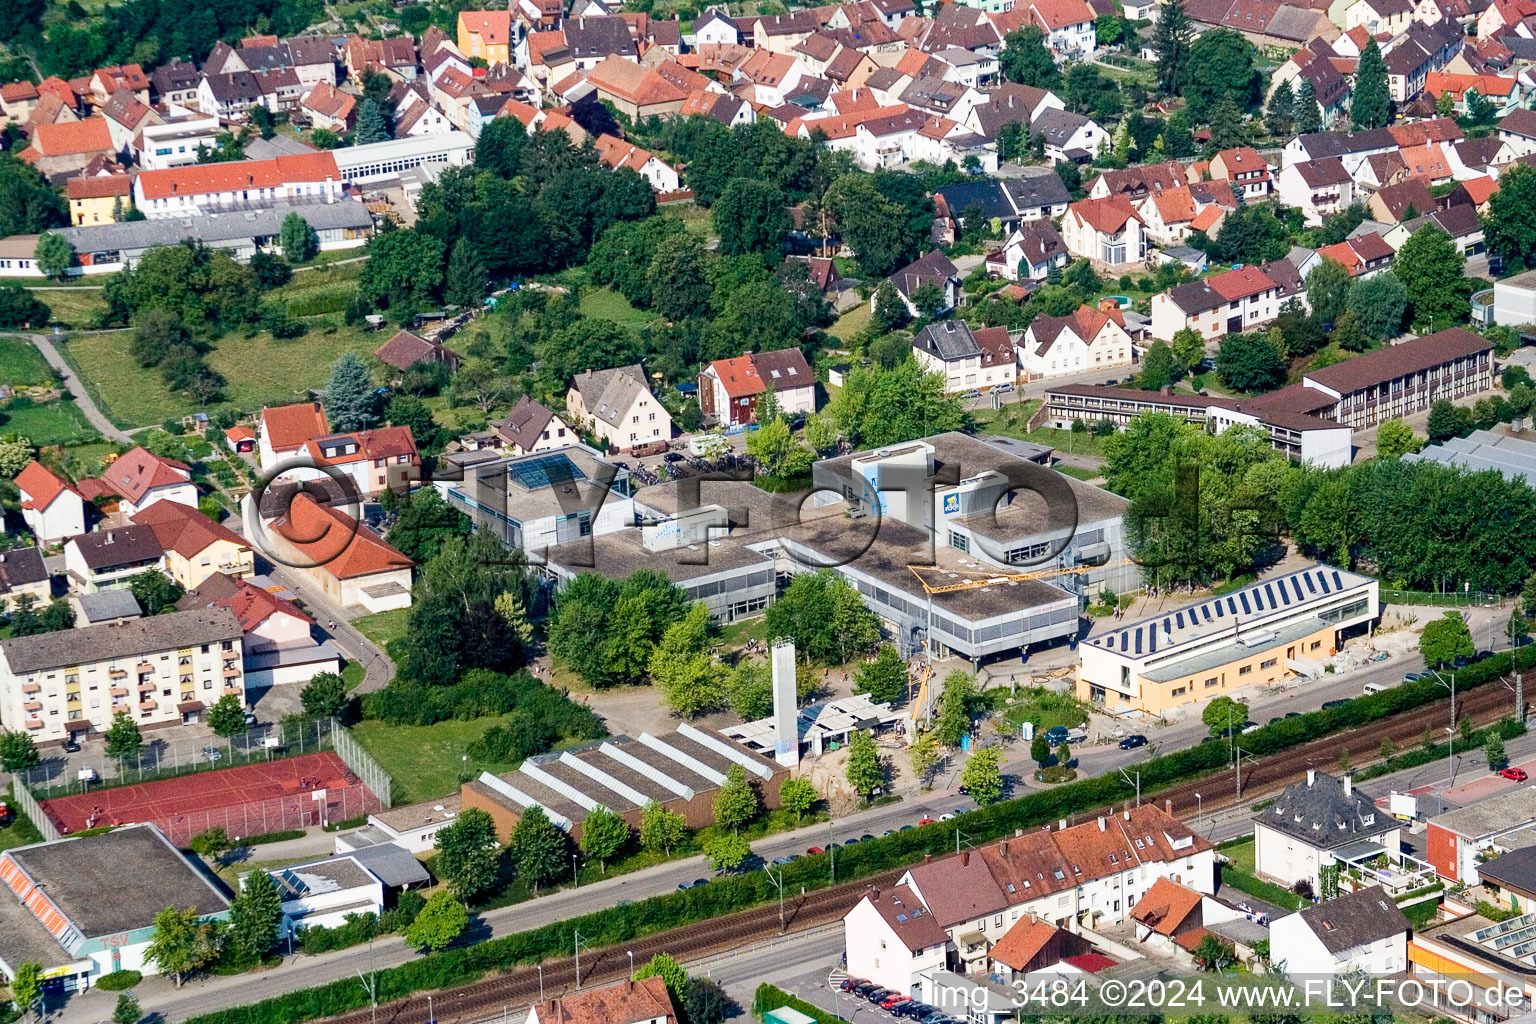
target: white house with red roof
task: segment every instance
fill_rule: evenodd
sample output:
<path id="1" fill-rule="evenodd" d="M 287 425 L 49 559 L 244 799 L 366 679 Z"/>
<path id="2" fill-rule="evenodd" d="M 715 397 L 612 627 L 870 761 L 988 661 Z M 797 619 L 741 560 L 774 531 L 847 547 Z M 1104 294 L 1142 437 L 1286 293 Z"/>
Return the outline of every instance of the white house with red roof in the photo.
<path id="1" fill-rule="evenodd" d="M 1194 329 L 1209 341 L 1228 335 L 1249 331 L 1266 324 L 1278 314 L 1280 286 L 1256 267 L 1244 266 L 1203 280 L 1187 282 L 1153 297 L 1151 334 L 1156 338 L 1170 342 L 1176 332 L 1186 328 Z"/>
<path id="2" fill-rule="evenodd" d="M 236 616 L 243 631 L 244 668 L 248 686 L 305 683 L 321 672 L 339 672 L 342 655 L 330 640 L 317 643 L 312 632 L 314 621 L 291 601 L 243 580 L 235 580 L 223 575 L 216 575 L 178 601 L 178 609 L 226 607 Z"/>
<path id="3" fill-rule="evenodd" d="M 282 460 L 296 457 L 311 438 L 329 434 L 330 430 L 322 404 L 318 401 L 275 407 L 263 407 L 260 419 L 257 449 L 261 466 L 269 470 Z"/>
<path id="4" fill-rule="evenodd" d="M 23 520 L 41 546 L 52 546 L 85 532 L 85 499 L 71 483 L 34 460 L 14 479 L 20 491 Z"/>
<path id="5" fill-rule="evenodd" d="M 1070 253 L 1112 267 L 1121 267 L 1142 262 L 1147 255 L 1148 243 L 1144 220 L 1125 195 L 1116 194 L 1100 199 L 1087 199 L 1071 204 L 1063 220 L 1062 234 Z"/>
<path id="6" fill-rule="evenodd" d="M 283 201 L 330 202 L 343 198 L 343 176 L 331 152 L 283 155 L 271 159 L 195 165 L 139 173 L 134 185 L 135 205 L 149 219 L 175 218 L 198 212 L 271 206 Z"/>
<path id="7" fill-rule="evenodd" d="M 409 607 L 413 562 L 343 510 L 319 503 L 308 492 L 298 492 L 266 529 L 269 544 L 332 601 L 343 607 L 357 606 L 373 612 Z"/>
<path id="8" fill-rule="evenodd" d="M 1212 179 L 1229 181 L 1235 191 L 1240 190 L 1242 197 L 1250 201 L 1263 199 L 1268 196 L 1272 188 L 1272 179 L 1270 168 L 1253 147 L 1238 147 L 1218 152 L 1210 162 L 1210 171 Z"/>
<path id="9" fill-rule="evenodd" d="M 198 504 L 197 489 L 191 478 L 191 470 L 185 463 L 153 454 L 143 447 L 137 447 L 112 462 L 98 478 L 107 490 L 119 496 L 118 509 L 122 515 L 131 516 L 158 501 L 173 501 L 196 509 Z"/>
<path id="10" fill-rule="evenodd" d="M 1092 7 L 1083 0 L 1034 0 L 1029 6 L 1030 20 L 1044 31 L 1046 46 L 1059 56 L 1070 58 L 1083 58 L 1094 50 L 1096 43 L 1095 24 L 1096 16 Z"/>
<path id="11" fill-rule="evenodd" d="M 350 477 L 362 497 L 374 498 L 387 489 L 404 494 L 420 477 L 420 457 L 411 429 L 406 426 L 387 426 L 349 433 L 328 434 L 308 439 L 299 454 L 311 460 L 317 468 L 295 470 L 291 478 L 299 481 L 331 475 L 326 470 L 343 473 Z"/>
<path id="12" fill-rule="evenodd" d="M 597 136 L 594 143 L 599 161 L 606 167 L 613 170 L 624 168 L 632 169 L 646 179 L 654 191 L 661 193 L 676 192 L 681 186 L 681 179 L 677 170 L 650 152 L 629 142 L 604 133 Z"/>
<path id="13" fill-rule="evenodd" d="M 1025 379 L 1032 380 L 1130 364 L 1132 360 L 1132 341 L 1124 326 L 1123 318 L 1118 310 L 1100 310 L 1084 305 L 1066 317 L 1036 316 L 1017 345 L 1018 362 Z"/>
<path id="14" fill-rule="evenodd" d="M 1006 328 L 985 328 L 973 330 L 964 320 L 947 320 L 929 325 L 914 335 L 911 343 L 915 360 L 925 372 L 943 374 L 946 393 L 960 393 L 1014 384 L 1017 378 L 1017 368 L 1013 347 Z"/>
<path id="15" fill-rule="evenodd" d="M 787 415 L 809 414 L 815 411 L 816 380 L 813 372 L 798 347 L 713 361 L 701 371 L 698 384 L 700 407 L 706 420 L 729 428 L 742 426 L 754 420 L 757 401 L 767 389 L 773 388 L 778 406 Z"/>
<path id="16" fill-rule="evenodd" d="M 254 550 L 247 540 L 221 524 L 213 522 L 198 509 L 170 501 L 158 501 L 131 516 L 132 524 L 150 526 L 164 553 L 163 570 L 185 588 L 195 588 L 216 572 L 241 579 L 254 573 Z"/>
<path id="17" fill-rule="evenodd" d="M 850 977 L 866 980 L 904 995 L 914 992 L 915 978 L 924 971 L 942 969 L 946 966 L 950 937 L 909 886 L 898 885 L 872 888 L 844 918 L 847 971 Z"/>

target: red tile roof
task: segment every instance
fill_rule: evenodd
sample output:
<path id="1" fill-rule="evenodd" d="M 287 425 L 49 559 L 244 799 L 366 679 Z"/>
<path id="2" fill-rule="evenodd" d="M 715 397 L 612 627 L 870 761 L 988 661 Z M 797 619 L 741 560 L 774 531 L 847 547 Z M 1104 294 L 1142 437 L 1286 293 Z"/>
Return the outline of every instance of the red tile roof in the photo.
<path id="1" fill-rule="evenodd" d="M 480 36 L 483 44 L 507 45 L 510 41 L 511 33 L 511 15 L 509 10 L 485 10 L 481 11 L 461 11 L 458 16 L 460 22 L 468 32 Z"/>
<path id="2" fill-rule="evenodd" d="M 765 389 L 765 385 L 759 376 L 750 356 L 742 356 L 714 361 L 711 365 L 729 398 L 748 397 L 762 393 Z"/>
<path id="3" fill-rule="evenodd" d="M 184 463 L 155 455 L 142 447 L 137 447 L 115 460 L 98 478 L 112 491 L 136 504 L 153 488 L 187 483 L 190 479 L 190 468 Z"/>
<path id="4" fill-rule="evenodd" d="M 342 179 L 334 157 L 329 151 L 279 156 L 274 159 L 211 164 L 141 172 L 138 181 L 146 198 L 151 199 L 232 191 L 251 188 L 275 188 L 292 183 L 319 183 L 328 179 L 338 182 Z"/>
<path id="5" fill-rule="evenodd" d="M 335 578 L 345 579 L 411 568 L 415 563 L 384 541 L 374 532 L 340 510 L 321 505 L 305 491 L 295 495 L 285 514 L 273 521 L 272 528 L 289 542 L 306 558 Z"/>
<path id="6" fill-rule="evenodd" d="M 131 177 L 125 173 L 92 177 L 81 177 L 69 179 L 66 184 L 67 197 L 72 200 L 94 198 L 125 197 L 131 195 L 132 187 Z"/>
<path id="7" fill-rule="evenodd" d="M 678 1015 L 661 977 L 653 976 L 635 981 L 622 981 L 604 988 L 569 995 L 535 1006 L 539 1021 L 549 1024 L 629 1024 L 661 1018 L 665 1024 L 677 1024 Z"/>
<path id="8" fill-rule="evenodd" d="M 242 580 L 237 583 L 236 593 L 227 598 L 213 602 L 214 606 L 228 607 L 239 620 L 243 630 L 249 632 L 275 614 L 286 614 L 312 624 L 313 619 L 307 615 L 294 603 Z"/>
<path id="9" fill-rule="evenodd" d="M 229 542 L 243 548 L 250 548 L 245 540 L 222 525 L 211 521 L 198 509 L 174 501 L 157 501 L 136 513 L 130 519 L 134 524 L 149 525 L 154 531 L 156 538 L 164 549 L 191 558 L 219 541 Z"/>
<path id="10" fill-rule="evenodd" d="M 1121 193 L 1098 199 L 1086 199 L 1069 205 L 1069 213 L 1101 233 L 1112 234 L 1121 230 L 1131 220 L 1142 220 L 1128 198 Z"/>
<path id="11" fill-rule="evenodd" d="M 83 120 L 39 125 L 33 134 L 31 147 L 42 157 L 64 156 L 100 152 L 111 152 L 115 150 L 106 120 L 100 117 L 93 117 Z"/>
<path id="12" fill-rule="evenodd" d="M 60 494 L 67 491 L 80 497 L 79 493 L 69 482 L 38 462 L 34 461 L 29 463 L 14 480 L 25 497 L 23 507 L 41 511 L 47 509 Z"/>
<path id="13" fill-rule="evenodd" d="M 990 958 L 1018 971 L 1026 970 L 1030 963 L 1056 934 L 1058 930 L 1057 926 L 1037 918 L 1031 914 L 1019 920 L 1009 930 L 989 951 Z"/>
<path id="14" fill-rule="evenodd" d="M 318 402 L 263 408 L 261 420 L 263 434 L 269 447 L 277 452 L 295 451 L 302 447 L 311 437 L 327 435 L 330 431 L 322 405 Z"/>
<path id="15" fill-rule="evenodd" d="M 1133 919 L 1157 933 L 1166 936 L 1171 936 L 1185 920 L 1192 911 L 1199 907 L 1202 897 L 1200 893 L 1160 876 L 1136 904 L 1131 913 Z"/>
<path id="16" fill-rule="evenodd" d="M 1256 295 L 1276 287 L 1275 283 L 1254 266 L 1247 266 L 1215 275 L 1205 282 L 1223 298 L 1230 302 Z"/>

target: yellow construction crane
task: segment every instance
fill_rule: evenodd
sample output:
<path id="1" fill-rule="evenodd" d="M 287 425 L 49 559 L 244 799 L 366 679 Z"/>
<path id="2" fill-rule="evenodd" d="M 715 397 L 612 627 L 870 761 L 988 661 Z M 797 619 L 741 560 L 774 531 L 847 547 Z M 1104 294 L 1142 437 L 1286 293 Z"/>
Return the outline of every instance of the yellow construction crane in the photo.
<path id="1" fill-rule="evenodd" d="M 1072 567 L 1017 573 L 1004 573 L 993 570 L 942 570 L 932 566 L 907 566 L 929 594 L 940 594 L 1009 583 L 1043 579 L 1063 575 L 1080 575 L 1102 569 L 1108 569 L 1130 564 L 1129 558 L 1117 561 L 1098 564 L 1084 564 Z M 944 575 L 945 582 L 932 584 L 924 577 L 924 573 Z M 961 580 L 950 580 L 949 576 L 963 576 L 972 578 Z"/>

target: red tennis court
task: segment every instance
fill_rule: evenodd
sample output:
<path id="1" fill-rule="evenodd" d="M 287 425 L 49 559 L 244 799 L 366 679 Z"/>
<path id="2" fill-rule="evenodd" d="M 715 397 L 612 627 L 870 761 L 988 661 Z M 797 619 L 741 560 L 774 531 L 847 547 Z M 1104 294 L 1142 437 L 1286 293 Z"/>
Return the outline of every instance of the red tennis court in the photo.
<path id="1" fill-rule="evenodd" d="M 101 825 L 153 822 L 175 842 L 183 842 L 208 827 L 223 826 L 233 838 L 335 821 L 378 810 L 378 801 L 336 753 L 328 751 L 222 769 L 205 771 L 170 779 L 90 790 L 84 793 L 41 801 L 41 807 L 63 835 Z M 315 799 L 315 793 L 324 790 L 324 799 Z"/>

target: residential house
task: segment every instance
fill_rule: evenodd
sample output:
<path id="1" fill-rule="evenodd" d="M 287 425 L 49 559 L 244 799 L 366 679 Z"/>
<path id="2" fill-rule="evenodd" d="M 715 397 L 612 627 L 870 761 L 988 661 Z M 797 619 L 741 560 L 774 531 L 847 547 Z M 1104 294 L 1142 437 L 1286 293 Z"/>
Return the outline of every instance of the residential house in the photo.
<path id="1" fill-rule="evenodd" d="M 493 421 L 490 425 L 496 436 L 498 448 L 508 455 L 516 456 L 563 447 L 579 440 L 575 430 L 563 419 L 537 401 L 524 394 L 504 420 Z"/>
<path id="2" fill-rule="evenodd" d="M 1279 285 L 1256 267 L 1248 266 L 1214 275 L 1204 280 L 1187 282 L 1154 296 L 1152 302 L 1152 336 L 1169 342 L 1179 330 L 1192 329 L 1208 340 L 1252 330 L 1265 325 L 1277 315 L 1280 303 Z"/>
<path id="3" fill-rule="evenodd" d="M 223 574 L 214 574 L 198 587 L 190 591 L 177 602 L 177 610 L 220 607 L 229 609 L 239 621 L 243 632 L 243 659 L 247 686 L 258 687 L 307 682 L 320 672 L 336 672 L 341 658 L 339 650 L 328 639 L 316 644 L 312 631 L 315 622 L 292 601 L 244 580 L 237 580 Z"/>
<path id="4" fill-rule="evenodd" d="M 312 469 L 297 470 L 292 479 L 302 480 L 340 473 L 350 477 L 358 495 L 371 499 L 388 490 L 404 495 L 420 478 L 420 458 L 411 429 L 407 426 L 385 426 L 350 433 L 330 434 L 308 439 L 300 454 L 313 465 Z"/>
<path id="5" fill-rule="evenodd" d="M 66 183 L 66 197 L 69 203 L 71 225 L 116 223 L 116 217 L 132 209 L 132 178 L 126 174 L 109 174 L 100 176 L 70 178 Z"/>
<path id="6" fill-rule="evenodd" d="M 209 164 L 141 172 L 134 182 L 135 204 L 150 219 L 182 218 L 190 214 L 226 210 L 247 210 L 296 201 L 333 202 L 342 197 L 343 176 L 331 151 L 278 156 L 271 159 Z"/>
<path id="7" fill-rule="evenodd" d="M 113 159 L 119 154 L 106 118 L 98 117 L 37 125 L 32 133 L 31 144 L 19 152 L 19 158 L 46 177 L 61 177 L 81 170 L 98 157 Z"/>
<path id="8" fill-rule="evenodd" d="M 523 1024 L 678 1024 L 679 1014 L 661 977 L 657 975 L 648 978 L 617 982 L 609 986 L 557 997 L 546 1002 L 542 999 L 530 1007 Z"/>
<path id="9" fill-rule="evenodd" d="M 460 356 L 435 338 L 427 339 L 405 330 L 400 330 L 374 352 L 375 358 L 398 370 L 404 371 L 419 363 L 440 363 L 446 366 L 450 372 L 456 372 L 460 362 Z M 321 433 L 326 432 L 322 426 Z"/>
<path id="10" fill-rule="evenodd" d="M 1270 922 L 1270 961 L 1294 979 L 1361 976 L 1386 978 L 1411 969 L 1408 954 L 1409 923 L 1388 892 L 1373 886 L 1344 894 Z"/>
<path id="11" fill-rule="evenodd" d="M 216 148 L 218 135 L 224 131 L 218 117 L 208 114 L 190 113 L 166 118 L 158 123 L 142 123 L 131 145 L 141 170 L 159 170 L 196 164 L 203 150 Z"/>
<path id="12" fill-rule="evenodd" d="M 1326 218 L 1342 212 L 1355 202 L 1354 181 L 1339 158 L 1330 158 L 1293 164 L 1284 167 L 1276 177 L 1276 188 L 1281 202 L 1288 206 L 1301 209 L 1308 227 L 1319 227 Z"/>
<path id="13" fill-rule="evenodd" d="M 1210 162 L 1210 174 L 1213 179 L 1229 181 L 1235 191 L 1239 191 L 1246 201 L 1262 200 L 1270 194 L 1272 183 L 1270 168 L 1252 147 L 1239 147 L 1217 152 Z"/>
<path id="14" fill-rule="evenodd" d="M 959 302 L 961 283 L 958 271 L 950 260 L 940 251 L 935 249 L 895 272 L 888 278 L 912 314 L 917 316 L 918 310 L 913 298 L 918 289 L 930 284 L 940 289 L 940 308 L 928 312 L 934 314 L 942 314 L 956 308 Z M 877 296 L 872 295 L 870 301 L 873 311 Z"/>
<path id="15" fill-rule="evenodd" d="M 135 139 L 145 127 L 164 123 L 164 117 L 147 104 L 140 101 L 128 89 L 118 89 L 100 108 L 100 114 L 106 120 L 109 133 L 116 151 L 122 154 L 136 150 Z"/>
<path id="16" fill-rule="evenodd" d="M 260 418 L 257 449 L 261 467 L 269 472 L 281 462 L 299 456 L 310 438 L 330 434 L 330 429 L 321 403 L 317 401 L 276 407 L 263 407 Z"/>
<path id="17" fill-rule="evenodd" d="M 1436 208 L 1437 204 L 1424 180 L 1417 178 L 1410 178 L 1401 182 L 1379 188 L 1366 202 L 1372 218 L 1390 224 L 1395 224 L 1421 215 Z"/>
<path id="18" fill-rule="evenodd" d="M 354 97 L 335 88 L 330 82 L 320 82 L 308 91 L 299 103 L 299 111 L 307 116 L 314 127 L 325 128 L 334 132 L 343 132 L 351 127 L 355 113 L 356 101 Z"/>
<path id="19" fill-rule="evenodd" d="M 723 10 L 716 8 L 710 8 L 694 21 L 692 26 L 695 47 L 710 45 L 733 46 L 741 43 L 741 33 L 735 21 Z"/>
<path id="20" fill-rule="evenodd" d="M 121 89 L 126 90 L 142 104 L 148 105 L 151 99 L 149 78 L 138 63 L 97 69 L 89 78 L 89 92 L 91 99 L 98 105 L 104 105 L 114 93 Z"/>
<path id="21" fill-rule="evenodd" d="M 6 124 L 24 124 L 29 120 L 40 98 L 37 88 L 33 83 L 26 81 L 0 84 L 0 118 Z"/>
<path id="22" fill-rule="evenodd" d="M 145 525 L 131 525 L 124 527 L 114 527 L 73 537 L 64 544 L 65 572 L 73 589 L 85 593 L 95 593 L 101 590 L 127 586 L 132 578 L 145 572 L 162 570 L 164 565 L 164 551 L 152 527 Z"/>
<path id="23" fill-rule="evenodd" d="M 1063 268 L 1070 259 L 1064 239 L 1049 220 L 1034 220 L 1021 223 L 1007 238 L 997 257 L 1001 267 L 1000 274 L 1011 280 L 1045 281 L 1052 267 Z M 989 256 L 987 264 L 989 271 L 996 269 L 993 258 Z"/>
<path id="24" fill-rule="evenodd" d="M 1048 107 L 1039 114 L 1031 125 L 1031 133 L 1042 137 L 1046 157 L 1052 161 L 1062 161 L 1074 163 L 1087 163 L 1109 139 L 1109 135 L 1093 120 L 1083 115 L 1054 107 Z"/>
<path id="25" fill-rule="evenodd" d="M 576 425 L 589 431 L 612 449 L 625 450 L 670 439 L 672 426 L 669 413 L 651 393 L 641 365 L 637 363 L 603 370 L 588 370 L 574 377 L 566 395 L 566 408 Z"/>
<path id="26" fill-rule="evenodd" d="M 1515 158 L 1536 153 L 1536 110 L 1520 109 L 1511 112 L 1498 122 L 1497 135 L 1509 148 Z"/>
<path id="27" fill-rule="evenodd" d="M 1461 47 L 1464 39 L 1460 26 L 1448 21 L 1442 21 L 1432 27 L 1420 22 L 1411 22 L 1405 35 L 1399 38 L 1384 55 L 1390 93 L 1395 103 L 1405 104 L 1417 97 L 1423 90 L 1428 74 L 1445 66 Z M 1407 0 L 1369 0 L 1373 3 L 1407 3 Z"/>
<path id="28" fill-rule="evenodd" d="M 1087 199 L 1071 204 L 1063 220 L 1062 231 L 1068 250 L 1074 255 L 1092 260 L 1114 269 L 1140 263 L 1146 258 L 1149 248 L 1143 219 L 1124 196 L 1116 195 L 1103 199 Z"/>
<path id="29" fill-rule="evenodd" d="M 29 463 L 15 479 L 20 495 L 23 520 L 40 546 L 52 547 L 71 537 L 84 533 L 86 528 L 85 499 L 74 485 L 40 463 L 34 461 Z"/>
<path id="30" fill-rule="evenodd" d="M 1128 199 L 1138 209 L 1153 193 L 1192 184 L 1191 176 L 1185 166 L 1174 160 L 1162 163 L 1141 165 L 1120 169 L 1107 169 L 1100 172 L 1089 185 L 1086 191 L 1088 199 L 1102 199 L 1118 194 Z"/>
<path id="31" fill-rule="evenodd" d="M 619 110 L 632 119 L 677 114 L 693 90 L 708 87 L 708 80 L 675 64 L 647 67 L 620 56 L 607 56 L 586 75 L 586 83 L 594 89 L 600 99 L 613 103 Z"/>
<path id="32" fill-rule="evenodd" d="M 1339 854 L 1351 847 L 1372 846 L 1395 856 L 1400 850 L 1400 822 L 1385 810 L 1375 806 L 1372 798 L 1354 789 L 1350 775 L 1338 777 L 1310 769 L 1304 782 L 1293 783 L 1269 806 L 1255 814 L 1255 867 L 1258 874 L 1289 887 L 1304 881 L 1317 893 L 1323 892 L 1323 873 L 1340 864 Z"/>
<path id="33" fill-rule="evenodd" d="M 800 350 L 795 348 L 713 361 L 700 373 L 698 385 L 700 408 L 707 421 L 729 428 L 738 428 L 754 421 L 756 406 L 762 394 L 772 387 L 775 393 L 775 400 L 783 412 L 792 415 L 815 412 L 815 376 Z"/>
<path id="34" fill-rule="evenodd" d="M 248 541 L 221 524 L 213 522 L 199 510 L 173 501 L 159 501 L 129 516 L 132 523 L 150 527 L 164 554 L 163 571 L 187 590 L 195 589 L 216 572 L 242 579 L 254 573 L 254 551 Z"/>
<path id="35" fill-rule="evenodd" d="M 989 950 L 990 974 L 1006 984 L 1023 983 L 1026 977 L 1036 972 L 1047 971 L 1063 960 L 1093 953 L 1094 947 L 1086 938 L 1032 915 L 1026 915 L 1013 925 Z"/>
<path id="36" fill-rule="evenodd" d="M 196 509 L 198 504 L 197 487 L 192 481 L 190 468 L 179 461 L 155 455 L 142 447 L 137 447 L 112 461 L 103 471 L 98 480 L 105 489 L 119 497 L 118 510 L 127 517 L 160 501 L 172 501 Z"/>
<path id="37" fill-rule="evenodd" d="M 265 534 L 275 553 L 320 589 L 327 599 L 344 608 L 355 606 L 374 612 L 409 607 L 413 562 L 345 511 L 319 502 L 308 492 L 300 489 L 268 526 Z"/>
<path id="38" fill-rule="evenodd" d="M 1345 268 L 1352 277 L 1363 279 L 1372 276 L 1390 267 L 1395 251 L 1391 244 L 1380 234 L 1370 232 L 1347 239 L 1343 242 L 1321 248 L 1317 251 L 1319 257 L 1332 260 Z"/>
<path id="39" fill-rule="evenodd" d="M 39 607 L 47 603 L 51 597 L 51 576 L 44 562 L 41 547 L 22 547 L 0 552 L 0 611 L 13 608 L 19 598 L 25 595 L 33 599 L 34 606 Z"/>
<path id="40" fill-rule="evenodd" d="M 844 918 L 845 943 L 848 959 L 846 968 L 850 976 L 867 980 L 901 994 L 913 993 L 916 977 L 924 971 L 946 968 L 950 937 L 909 886 L 897 885 L 885 888 L 873 887 Z"/>
<path id="41" fill-rule="evenodd" d="M 1045 45 L 1060 59 L 1083 59 L 1096 48 L 1095 20 L 1096 15 L 1092 7 L 1083 0 L 1032 0 L 1028 7 L 1031 19 L 1045 34 Z"/>
<path id="42" fill-rule="evenodd" d="M 1133 345 L 1119 310 L 1097 310 L 1085 305 L 1069 315 L 1062 317 L 1036 316 L 1017 344 L 1017 361 L 1024 379 L 1029 381 L 1117 366 L 1128 366 L 1132 363 Z"/>
<path id="43" fill-rule="evenodd" d="M 912 338 L 912 347 L 917 363 L 925 372 L 942 374 L 945 379 L 945 392 L 953 394 L 1014 384 L 1017 378 L 1017 368 L 1012 345 L 1005 329 L 993 329 L 985 339 L 979 338 L 964 320 L 946 320 L 926 326 Z"/>
<path id="44" fill-rule="evenodd" d="M 1190 185 L 1180 185 L 1152 193 L 1137 208 L 1143 220 L 1147 237 L 1152 243 L 1162 247 L 1177 247 L 1182 245 L 1193 232 L 1200 231 L 1211 237 L 1218 232 L 1228 210 L 1237 208 L 1231 189 L 1225 182 L 1220 183 L 1220 191 L 1212 187 L 1216 182 L 1203 182 Z"/>
<path id="45" fill-rule="evenodd" d="M 456 25 L 456 40 L 458 49 L 465 57 L 483 59 L 488 64 L 510 64 L 513 30 L 510 10 L 493 10 L 461 11 L 458 15 Z"/>
<path id="46" fill-rule="evenodd" d="M 1065 103 L 1051 91 L 1014 83 L 1005 83 L 987 92 L 985 102 L 974 105 L 967 116 L 967 126 L 982 135 L 996 139 L 1001 128 L 1009 124 L 1021 124 L 1027 127 L 1047 108 L 1064 109 Z"/>
<path id="47" fill-rule="evenodd" d="M 666 194 L 678 191 L 681 187 L 681 178 L 677 170 L 657 157 L 649 151 L 605 133 L 598 136 L 594 142 L 600 164 L 613 170 L 627 168 L 641 175 L 655 192 Z"/>

